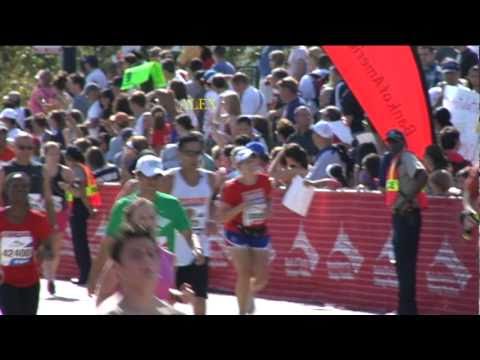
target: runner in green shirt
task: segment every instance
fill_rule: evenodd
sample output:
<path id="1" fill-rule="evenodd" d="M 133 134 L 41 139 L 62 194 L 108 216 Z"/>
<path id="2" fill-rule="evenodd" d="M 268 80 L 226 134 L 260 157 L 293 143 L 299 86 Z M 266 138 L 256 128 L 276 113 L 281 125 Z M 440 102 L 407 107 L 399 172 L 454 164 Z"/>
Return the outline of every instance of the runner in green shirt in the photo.
<path id="1" fill-rule="evenodd" d="M 107 239 L 102 242 L 100 250 L 93 264 L 88 285 L 88 291 L 89 295 L 93 295 L 97 286 L 98 278 L 108 259 L 108 252 L 112 242 L 112 237 L 117 234 L 124 219 L 125 209 L 139 197 L 148 199 L 154 203 L 157 215 L 157 240 L 162 246 L 166 243 L 170 251 L 174 252 L 175 244 L 175 230 L 182 234 L 191 249 L 196 260 L 196 265 L 202 265 L 205 261 L 202 248 L 197 237 L 193 237 L 191 227 L 186 213 L 176 198 L 169 195 L 157 192 L 158 182 L 164 175 L 162 163 L 160 159 L 153 155 L 145 155 L 138 160 L 136 167 L 136 174 L 139 186 L 138 191 L 117 201 L 113 207 L 110 220 L 106 230 Z"/>

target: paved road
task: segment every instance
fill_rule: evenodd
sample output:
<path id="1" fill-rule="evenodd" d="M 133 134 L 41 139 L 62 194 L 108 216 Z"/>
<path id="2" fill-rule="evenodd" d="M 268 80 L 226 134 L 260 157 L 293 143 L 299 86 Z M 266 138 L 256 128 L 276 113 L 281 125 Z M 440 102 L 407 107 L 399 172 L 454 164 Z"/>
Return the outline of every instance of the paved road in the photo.
<path id="1" fill-rule="evenodd" d="M 46 280 L 41 280 L 41 287 L 39 313 L 41 315 L 96 315 L 96 310 L 93 298 L 89 298 L 86 292 L 86 289 L 64 281 L 56 281 L 57 292 L 55 297 L 48 294 L 46 286 Z M 256 315 L 276 315 L 280 314 L 285 315 L 369 315 L 368 313 L 345 310 L 332 307 L 324 307 L 281 301 L 276 301 L 258 298 L 256 301 Z M 235 315 L 237 312 L 237 304 L 234 296 L 217 294 L 209 294 L 207 305 L 208 314 L 215 315 Z M 175 307 L 179 310 L 187 314 L 192 314 L 191 306 L 182 304 L 176 304 Z"/>

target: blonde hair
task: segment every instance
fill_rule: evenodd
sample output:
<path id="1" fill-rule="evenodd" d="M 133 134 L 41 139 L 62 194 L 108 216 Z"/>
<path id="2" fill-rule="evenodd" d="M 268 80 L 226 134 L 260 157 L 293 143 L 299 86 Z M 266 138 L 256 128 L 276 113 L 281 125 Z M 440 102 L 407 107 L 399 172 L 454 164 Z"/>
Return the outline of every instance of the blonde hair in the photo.
<path id="1" fill-rule="evenodd" d="M 43 154 L 45 154 L 47 153 L 49 149 L 54 148 L 61 149 L 60 144 L 56 143 L 58 142 L 49 141 L 43 145 Z"/>
<path id="2" fill-rule="evenodd" d="M 150 200 L 143 198 L 139 198 L 136 200 L 130 205 L 125 209 L 125 220 L 127 224 L 131 226 L 138 227 L 138 225 L 134 223 L 133 222 L 133 214 L 140 208 L 145 207 L 149 207 L 154 210 L 154 204 Z M 152 230 L 154 229 L 150 229 L 148 230 Z"/>
<path id="3" fill-rule="evenodd" d="M 226 109 L 230 116 L 231 115 L 236 116 L 240 116 L 241 114 L 241 109 L 240 98 L 237 93 L 236 93 L 232 91 L 225 91 L 221 96 L 222 99 L 225 100 L 226 104 Z"/>

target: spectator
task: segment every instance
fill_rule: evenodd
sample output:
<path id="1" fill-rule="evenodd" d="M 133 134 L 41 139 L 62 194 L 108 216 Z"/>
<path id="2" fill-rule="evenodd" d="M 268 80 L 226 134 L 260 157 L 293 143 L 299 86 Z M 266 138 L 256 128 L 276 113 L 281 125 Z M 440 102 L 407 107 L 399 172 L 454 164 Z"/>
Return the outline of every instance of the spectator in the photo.
<path id="1" fill-rule="evenodd" d="M 214 70 L 218 73 L 222 73 L 224 74 L 231 75 L 235 74 L 236 70 L 234 66 L 229 62 L 225 59 L 226 49 L 224 46 L 216 46 L 214 49 L 213 53 L 213 57 L 215 61 L 215 65 L 213 66 L 213 70 Z"/>
<path id="2" fill-rule="evenodd" d="M 270 53 L 269 58 L 269 63 L 270 69 L 283 68 L 286 64 L 286 58 L 285 53 L 281 50 L 275 50 Z"/>
<path id="3" fill-rule="evenodd" d="M 64 131 L 66 127 L 66 111 L 56 110 L 50 113 L 49 115 L 50 135 L 48 141 L 52 141 L 58 143 L 61 148 L 65 148 L 66 144 L 64 136 Z"/>
<path id="4" fill-rule="evenodd" d="M 5 106 L 5 108 L 10 108 L 14 109 L 17 113 L 17 124 L 18 124 L 20 128 L 24 129 L 24 123 L 26 118 L 30 116 L 31 116 L 31 111 L 28 109 L 21 106 L 21 95 L 19 92 L 15 91 L 10 91 L 7 96 L 8 102 L 8 106 Z"/>
<path id="5" fill-rule="evenodd" d="M 129 99 L 128 95 L 122 93 L 117 97 L 116 95 L 113 107 L 113 113 L 115 113 L 122 112 L 127 114 L 128 115 L 133 115 L 133 111 L 131 109 L 129 103 Z"/>
<path id="6" fill-rule="evenodd" d="M 327 166 L 326 171 L 329 178 L 334 180 L 339 184 L 333 184 L 335 185 L 328 184 L 330 185 L 326 186 L 333 190 L 335 190 L 339 188 L 344 188 L 348 187 L 348 183 L 346 178 L 344 172 L 342 165 L 338 164 L 334 163 L 336 164 L 331 164 Z"/>
<path id="7" fill-rule="evenodd" d="M 203 122 L 203 130 L 207 137 L 209 136 L 212 130 L 212 123 L 220 106 L 220 96 L 224 91 L 228 89 L 228 85 L 225 79 L 222 75 L 218 74 L 213 70 L 209 70 L 204 73 L 202 81 L 206 84 L 206 91 L 204 96 L 205 100 L 206 108 L 204 113 Z"/>
<path id="8" fill-rule="evenodd" d="M 37 139 L 42 143 L 46 143 L 50 138 L 51 134 L 48 127 L 48 121 L 46 116 L 42 113 L 38 113 L 31 118 L 32 132 L 33 137 Z M 30 120 L 30 118 L 26 120 Z"/>
<path id="9" fill-rule="evenodd" d="M 140 136 L 148 136 L 149 132 L 152 127 L 151 116 L 146 116 L 147 112 L 147 98 L 143 91 L 135 91 L 129 98 L 129 104 L 135 118 L 133 126 L 134 130 L 134 134 Z"/>
<path id="10" fill-rule="evenodd" d="M 176 80 L 172 80 L 169 85 L 170 90 L 174 93 L 180 112 L 185 113 L 191 117 L 193 126 L 197 130 L 199 125 L 198 119 L 193 109 L 194 105 L 194 102 L 192 98 L 188 96 L 187 92 L 187 88 L 184 82 Z"/>
<path id="11" fill-rule="evenodd" d="M 168 58 L 162 61 L 162 66 L 165 78 L 165 80 L 169 83 L 173 80 L 182 81 L 180 82 L 185 82 L 188 80 L 187 77 L 187 73 L 179 69 L 176 69 L 175 62 L 173 59 Z"/>
<path id="12" fill-rule="evenodd" d="M 197 58 L 192 60 L 190 64 L 189 69 L 190 74 L 189 79 L 185 84 L 187 88 L 188 95 L 195 99 L 201 98 L 204 94 L 205 90 L 203 84 L 199 81 L 199 77 L 198 72 L 202 70 L 202 63 L 200 59 Z"/>
<path id="13" fill-rule="evenodd" d="M 15 157 L 15 154 L 13 150 L 9 145 L 7 141 L 8 131 L 8 129 L 4 124 L 0 123 L 0 167 L 4 165 Z"/>
<path id="14" fill-rule="evenodd" d="M 287 77 L 278 82 L 279 91 L 279 95 L 281 100 L 285 105 L 282 117 L 289 119 L 291 122 L 295 123 L 295 109 L 303 105 L 306 105 L 303 99 L 298 96 L 298 82 L 292 77 Z"/>
<path id="15" fill-rule="evenodd" d="M 434 144 L 427 147 L 425 151 L 424 159 L 424 163 L 428 173 L 431 173 L 438 170 L 451 170 L 451 165 L 450 167 L 449 162 L 445 156 L 441 147 L 435 144 Z"/>
<path id="16" fill-rule="evenodd" d="M 122 93 L 121 87 L 122 85 L 123 80 L 122 76 L 115 76 L 111 81 L 109 85 L 110 85 L 110 89 L 112 90 L 115 99 L 119 97 Z"/>
<path id="17" fill-rule="evenodd" d="M 110 89 L 106 89 L 101 91 L 100 95 L 100 99 L 99 99 L 102 110 L 102 112 L 101 119 L 106 120 L 110 118 L 113 114 L 113 106 L 115 98 L 114 95 L 113 91 Z"/>
<path id="18" fill-rule="evenodd" d="M 450 162 L 453 168 L 453 174 L 455 175 L 458 171 L 467 166 L 471 166 L 471 163 L 463 158 L 463 156 L 458 153 L 460 146 L 460 133 L 456 128 L 452 127 L 445 127 L 440 133 L 440 140 L 441 146 L 444 151 L 448 161 Z"/>
<path id="19" fill-rule="evenodd" d="M 361 162 L 361 168 L 358 177 L 358 184 L 364 187 L 369 190 L 373 191 L 379 189 L 380 163 L 380 155 L 372 153 L 364 157 Z"/>
<path id="20" fill-rule="evenodd" d="M 275 133 L 276 137 L 276 142 L 277 144 L 282 146 L 287 144 L 288 142 L 289 137 L 295 134 L 296 130 L 294 126 L 288 119 L 282 118 L 277 122 L 276 127 Z"/>
<path id="21" fill-rule="evenodd" d="M 81 62 L 82 69 L 86 76 L 85 80 L 86 84 L 95 83 L 99 86 L 100 90 L 107 88 L 108 84 L 108 80 L 104 73 L 99 67 L 98 61 L 97 57 L 93 55 L 90 55 L 83 58 Z"/>
<path id="22" fill-rule="evenodd" d="M 455 86 L 465 89 L 467 89 L 462 83 L 460 79 L 460 67 L 459 63 L 455 60 L 446 58 L 442 63 L 441 66 L 444 81 L 443 81 L 433 88 L 429 89 L 429 93 L 430 103 L 433 109 L 440 106 L 443 100 L 443 90 L 446 85 Z"/>
<path id="23" fill-rule="evenodd" d="M 263 95 L 260 91 L 249 84 L 249 79 L 246 74 L 238 72 L 233 76 L 232 80 L 232 84 L 233 90 L 240 96 L 242 114 L 247 115 L 266 115 L 267 110 L 266 103 Z"/>
<path id="24" fill-rule="evenodd" d="M 66 112 L 66 127 L 63 131 L 63 135 L 65 142 L 69 144 L 73 143 L 76 139 L 81 138 L 83 135 L 81 131 L 78 126 L 83 124 L 84 120 L 83 113 L 77 109 L 73 109 Z"/>
<path id="25" fill-rule="evenodd" d="M 71 109 L 75 109 L 81 111 L 82 115 L 87 117 L 87 113 L 90 106 L 90 102 L 83 92 L 85 85 L 85 79 L 82 74 L 75 73 L 77 74 L 69 74 L 67 82 L 67 89 L 73 96 Z"/>
<path id="26" fill-rule="evenodd" d="M 334 66 L 330 66 L 329 71 L 329 79 L 328 83 L 323 86 L 320 91 L 319 100 L 319 109 L 322 109 L 327 106 L 336 106 L 336 98 L 335 91 L 337 87 L 342 81 L 342 79 L 336 67 Z"/>
<path id="27" fill-rule="evenodd" d="M 264 96 L 267 104 L 267 108 L 270 109 L 270 104 L 272 100 L 274 89 L 273 84 L 282 79 L 277 76 L 273 81 L 272 76 L 269 69 L 269 74 L 266 76 L 261 78 L 259 84 L 260 82 L 260 90 Z M 269 60 L 269 65 L 271 69 L 283 68 L 286 64 L 285 63 L 286 58 L 284 52 L 280 50 L 275 50 L 270 53 Z M 285 74 L 282 78 L 288 76 L 288 72 L 285 69 Z"/>
<path id="28" fill-rule="evenodd" d="M 268 119 L 262 116 L 258 115 L 253 115 L 255 116 L 251 116 L 253 124 L 254 131 L 255 131 L 257 135 L 264 139 L 265 142 L 268 148 L 272 148 L 273 144 L 271 124 L 268 120 Z"/>
<path id="29" fill-rule="evenodd" d="M 201 46 L 201 52 L 199 57 L 200 57 L 203 63 L 203 69 L 207 70 L 212 68 L 213 64 L 214 66 L 214 61 L 212 52 L 208 46 Z"/>
<path id="30" fill-rule="evenodd" d="M 86 160 L 87 164 L 91 169 L 96 180 L 100 184 L 107 182 L 120 182 L 120 173 L 117 167 L 112 164 L 106 162 L 104 156 L 103 152 L 97 147 L 91 147 L 86 154 Z"/>
<path id="31" fill-rule="evenodd" d="M 436 53 L 435 58 L 436 56 L 436 61 L 441 64 L 446 58 L 455 59 L 459 58 L 459 53 L 454 47 L 448 46 L 436 46 Z"/>
<path id="32" fill-rule="evenodd" d="M 9 141 L 13 142 L 18 135 L 22 132 L 21 129 L 18 128 L 17 123 L 17 113 L 14 109 L 10 108 L 8 108 L 3 110 L 0 114 L 0 120 L 5 126 L 8 130 L 7 137 L 8 141 Z"/>
<path id="33" fill-rule="evenodd" d="M 118 135 L 114 137 L 110 140 L 109 149 L 106 155 L 106 161 L 113 163 L 118 167 L 122 166 L 121 165 L 121 160 L 123 152 L 124 147 L 128 141 L 133 135 L 133 129 L 129 127 L 126 127 L 119 130 Z"/>
<path id="34" fill-rule="evenodd" d="M 324 121 L 318 121 L 313 127 L 313 141 L 319 151 L 314 166 L 310 170 L 306 178 L 313 181 L 322 179 L 328 177 L 326 170 L 327 166 L 331 164 L 342 164 L 345 174 L 346 164 L 343 163 L 339 153 L 332 145 L 333 133 L 328 123 Z"/>
<path id="35" fill-rule="evenodd" d="M 295 79 L 298 82 L 307 71 L 308 57 L 308 49 L 304 46 L 295 46 L 291 51 L 288 60 L 288 65 L 289 65 L 288 69 L 289 75 Z"/>
<path id="36" fill-rule="evenodd" d="M 460 68 L 460 76 L 463 78 L 467 77 L 468 73 L 471 68 L 472 67 L 479 64 L 479 59 L 478 55 L 467 46 L 456 46 L 457 49 L 460 53 L 460 58 L 459 62 Z"/>
<path id="37" fill-rule="evenodd" d="M 452 195 L 457 193 L 453 187 L 453 178 L 450 172 L 446 170 L 436 170 L 430 174 L 429 179 L 430 194 L 436 196 L 447 196 Z"/>
<path id="38" fill-rule="evenodd" d="M 67 90 L 68 74 L 64 71 L 60 71 L 57 75 L 53 81 L 53 89 L 57 97 L 53 100 L 52 109 L 66 110 L 72 106 L 72 97 L 68 94 Z"/>
<path id="39" fill-rule="evenodd" d="M 292 144 L 285 145 L 274 157 L 269 167 L 268 172 L 271 177 L 276 180 L 277 183 L 286 185 L 288 187 L 292 179 L 296 176 L 307 177 L 309 165 L 308 155 L 304 149 L 297 144 L 290 143 Z"/>
<path id="40" fill-rule="evenodd" d="M 91 83 L 86 86 L 85 90 L 85 94 L 91 105 L 88 110 L 87 115 L 87 122 L 97 123 L 101 117 L 103 111 L 101 106 L 100 99 L 101 90 L 99 86 L 95 83 Z"/>
<path id="41" fill-rule="evenodd" d="M 478 64 L 471 67 L 468 73 L 467 78 L 469 84 L 469 88 L 480 94 L 480 79 L 479 70 L 479 66 Z"/>
<path id="42" fill-rule="evenodd" d="M 324 84 L 328 82 L 329 72 L 328 67 L 329 59 L 324 55 L 319 47 L 313 47 L 309 49 L 309 54 L 308 71 L 301 79 L 299 83 L 299 91 L 302 97 L 314 113 L 318 110 L 320 105 L 319 101 L 320 91 Z"/>
<path id="43" fill-rule="evenodd" d="M 28 105 L 33 114 L 44 112 L 42 113 L 48 113 L 52 105 L 52 101 L 55 99 L 56 95 L 51 83 L 52 83 L 52 73 L 48 70 L 40 70 L 35 77 L 37 84 L 33 91 Z"/>
<path id="44" fill-rule="evenodd" d="M 218 129 L 219 131 L 224 132 L 230 135 L 235 132 L 235 127 L 236 121 L 241 114 L 241 108 L 240 99 L 237 93 L 228 90 L 223 92 L 220 96 L 219 103 L 220 105 L 214 119 L 213 124 L 214 130 Z"/>
<path id="45" fill-rule="evenodd" d="M 153 107 L 151 111 L 154 121 L 153 127 L 152 142 L 152 147 L 158 155 L 161 151 L 167 144 L 168 145 L 171 132 L 171 126 L 166 120 L 166 110 L 161 106 L 158 105 Z"/>
<path id="46" fill-rule="evenodd" d="M 427 89 L 437 86 L 438 83 L 442 81 L 442 73 L 440 68 L 437 63 L 435 58 L 436 52 L 435 48 L 431 46 L 420 46 L 417 50 L 422 67 L 423 72 L 426 83 Z"/>
<path id="47" fill-rule="evenodd" d="M 231 153 L 235 146 L 230 144 L 222 148 L 217 145 L 212 149 L 212 156 L 215 162 L 215 166 L 217 170 L 215 174 L 220 188 L 226 181 L 231 179 L 238 175 L 232 163 L 231 158 Z"/>
<path id="48" fill-rule="evenodd" d="M 449 126 L 453 126 L 451 122 L 451 116 L 450 112 L 447 108 L 443 107 L 437 107 L 433 112 L 432 116 L 433 120 L 434 130 L 437 142 L 438 143 L 440 143 L 440 133 L 445 127 Z"/>
<path id="49" fill-rule="evenodd" d="M 318 150 L 314 143 L 313 138 L 313 132 L 311 128 L 313 122 L 313 118 L 312 114 L 310 110 L 307 106 L 301 106 L 297 107 L 294 113 L 295 122 L 295 133 L 288 138 L 287 141 L 289 143 L 295 143 L 301 146 L 307 153 L 310 159 L 312 159 L 318 154 Z"/>
<path id="50" fill-rule="evenodd" d="M 263 144 L 267 148 L 268 148 L 267 144 L 264 138 L 260 136 L 260 134 L 255 130 L 253 126 L 253 122 L 252 118 L 248 116 L 242 115 L 236 121 L 235 132 L 232 132 L 232 136 L 236 137 L 240 135 L 244 135 L 248 136 L 251 141 L 257 141 Z"/>
<path id="51" fill-rule="evenodd" d="M 282 68 L 277 68 L 272 71 L 272 74 L 265 79 L 262 92 L 265 98 L 267 105 L 268 110 L 273 111 L 278 110 L 284 106 L 281 100 L 279 95 L 278 84 L 284 78 L 288 77 L 288 71 Z M 275 116 L 279 116 L 282 114 L 278 114 Z"/>
<path id="52" fill-rule="evenodd" d="M 134 135 L 126 142 L 123 153 L 121 159 L 121 180 L 122 184 L 129 180 L 133 177 L 136 164 L 137 161 L 140 157 L 143 151 L 149 149 L 149 143 L 146 137 Z"/>
<path id="53" fill-rule="evenodd" d="M 472 236 L 473 228 L 479 226 L 480 220 L 479 212 L 480 210 L 479 182 L 480 174 L 479 165 L 475 165 L 469 171 L 463 189 L 464 189 L 463 200 L 463 210 L 461 219 L 464 230 L 463 235 L 463 239 L 470 240 Z"/>
<path id="54" fill-rule="evenodd" d="M 270 59 L 270 55 L 273 51 L 280 50 L 284 47 L 282 46 L 264 46 L 261 51 L 261 53 L 257 64 L 260 74 L 260 76 L 261 80 L 267 77 L 271 72 L 274 67 L 271 67 Z"/>

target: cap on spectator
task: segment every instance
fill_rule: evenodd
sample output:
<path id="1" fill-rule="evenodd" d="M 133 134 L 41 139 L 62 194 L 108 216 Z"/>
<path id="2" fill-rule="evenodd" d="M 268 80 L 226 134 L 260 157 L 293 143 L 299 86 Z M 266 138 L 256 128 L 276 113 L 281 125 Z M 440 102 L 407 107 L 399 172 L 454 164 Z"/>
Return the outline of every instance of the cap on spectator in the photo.
<path id="1" fill-rule="evenodd" d="M 89 82 L 85 87 L 85 91 L 84 89 L 85 94 L 89 94 L 88 93 L 95 90 L 100 91 L 101 89 L 99 85 L 93 82 Z"/>
<path id="2" fill-rule="evenodd" d="M 247 144 L 246 143 L 246 147 L 252 151 L 257 155 L 261 157 L 263 157 L 267 156 L 267 150 L 264 145 L 260 142 L 256 141 L 252 141 Z"/>
<path id="3" fill-rule="evenodd" d="M 312 71 L 312 74 L 319 76 L 320 78 L 324 80 L 330 75 L 330 71 L 325 69 L 316 69 Z"/>
<path id="4" fill-rule="evenodd" d="M 164 175 L 163 164 L 160 158 L 156 156 L 152 155 L 145 155 L 139 159 L 136 165 L 136 171 L 141 173 L 147 177 L 152 177 L 158 175 Z"/>
<path id="5" fill-rule="evenodd" d="M 18 116 L 16 111 L 15 110 L 10 108 L 5 108 L 0 114 L 0 119 L 9 119 L 17 121 L 18 120 Z"/>
<path id="6" fill-rule="evenodd" d="M 458 62 L 454 60 L 449 60 L 442 63 L 441 68 L 443 73 L 451 72 L 455 72 L 460 71 L 460 66 Z"/>
<path id="7" fill-rule="evenodd" d="M 246 147 L 239 147 L 234 153 L 234 161 L 237 165 L 238 164 L 246 160 L 247 160 L 253 156 L 255 156 L 255 152 Z"/>
<path id="8" fill-rule="evenodd" d="M 81 60 L 82 63 L 84 63 L 88 64 L 93 67 L 98 67 L 98 60 L 96 56 L 94 55 L 87 55 L 89 56 L 84 56 Z"/>
<path id="9" fill-rule="evenodd" d="M 406 143 L 406 140 L 404 134 L 400 131 L 396 129 L 393 129 L 388 131 L 386 136 L 385 139 L 387 141 L 399 142 Z"/>
<path id="10" fill-rule="evenodd" d="M 83 155 L 81 151 L 78 147 L 74 146 L 68 146 L 65 151 L 65 156 L 73 159 L 77 161 L 80 161 L 82 158 L 83 160 Z"/>
<path id="11" fill-rule="evenodd" d="M 332 131 L 330 126 L 327 121 L 321 120 L 312 126 L 312 130 L 318 135 L 324 138 L 330 139 L 333 138 L 333 131 Z"/>
<path id="12" fill-rule="evenodd" d="M 205 72 L 203 76 L 203 80 L 207 81 L 205 82 L 210 82 L 210 81 L 213 77 L 213 76 L 217 74 L 218 73 L 214 70 L 210 69 Z"/>

